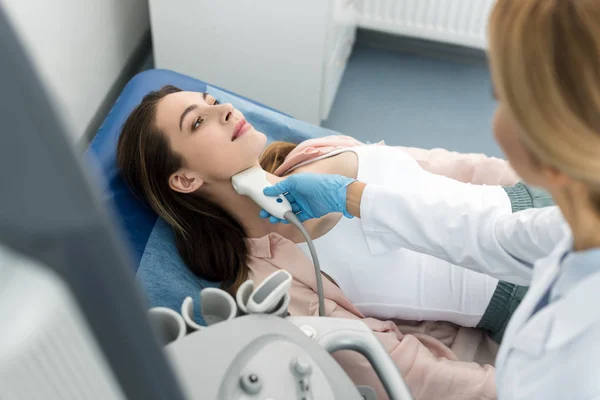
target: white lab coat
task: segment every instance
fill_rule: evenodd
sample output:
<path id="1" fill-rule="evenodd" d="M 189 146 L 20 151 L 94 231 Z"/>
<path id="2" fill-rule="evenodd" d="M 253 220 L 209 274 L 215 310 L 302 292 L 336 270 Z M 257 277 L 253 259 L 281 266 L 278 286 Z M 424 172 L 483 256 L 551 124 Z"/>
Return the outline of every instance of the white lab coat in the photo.
<path id="1" fill-rule="evenodd" d="M 407 176 L 407 184 L 393 192 L 376 186 L 366 186 L 361 205 L 362 226 L 372 252 L 376 253 L 402 247 L 432 255 L 448 261 L 513 283 L 531 286 L 529 291 L 510 321 L 496 360 L 499 399 L 600 399 L 600 273 L 595 273 L 581 282 L 565 296 L 551 303 L 531 317 L 533 311 L 560 271 L 560 263 L 564 254 L 573 248 L 571 233 L 558 208 L 533 209 L 513 214 L 490 207 L 474 210 L 464 195 L 467 187 L 471 197 L 474 189 L 446 178 L 415 170 L 415 174 L 402 172 Z"/>

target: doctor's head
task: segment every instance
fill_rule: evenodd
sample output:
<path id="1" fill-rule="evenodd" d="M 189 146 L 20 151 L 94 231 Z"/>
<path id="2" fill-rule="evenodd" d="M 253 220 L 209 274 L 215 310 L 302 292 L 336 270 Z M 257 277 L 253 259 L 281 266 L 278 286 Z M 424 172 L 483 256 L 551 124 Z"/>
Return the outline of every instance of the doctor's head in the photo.
<path id="1" fill-rule="evenodd" d="M 186 92 L 172 86 L 165 86 L 161 90 L 149 93 L 132 112 L 123 126 L 117 149 L 117 162 L 124 180 L 133 191 L 144 198 L 155 212 L 173 227 L 178 250 L 192 271 L 206 279 L 224 282 L 224 287 L 235 290 L 247 277 L 245 232 L 241 224 L 210 198 L 211 190 L 230 184 L 230 178 L 237 173 L 258 164 L 258 159 L 266 144 L 266 137 L 246 122 L 243 115 L 230 104 L 223 104 L 208 94 L 196 92 Z"/>
<path id="2" fill-rule="evenodd" d="M 530 183 L 548 189 L 557 200 L 568 191 L 582 193 L 600 210 L 600 2 L 596 0 L 498 0 L 492 13 L 489 29 L 490 49 L 489 53 L 491 70 L 499 105 L 494 121 L 495 136 L 510 162 L 521 177 Z"/>

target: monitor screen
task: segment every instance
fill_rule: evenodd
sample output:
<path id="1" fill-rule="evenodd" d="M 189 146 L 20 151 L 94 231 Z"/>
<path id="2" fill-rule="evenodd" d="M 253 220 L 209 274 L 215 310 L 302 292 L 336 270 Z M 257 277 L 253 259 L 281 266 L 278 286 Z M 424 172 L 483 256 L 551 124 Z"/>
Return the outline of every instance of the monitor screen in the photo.
<path id="1" fill-rule="evenodd" d="M 0 127 L 0 243 L 44 264 L 55 271 L 69 287 L 108 363 L 128 399 L 183 399 L 183 395 L 169 366 L 148 321 L 144 301 L 136 286 L 123 249 L 124 241 L 118 237 L 107 211 L 102 208 L 93 183 L 89 178 L 55 111 L 55 103 L 45 90 L 0 5 Z"/>

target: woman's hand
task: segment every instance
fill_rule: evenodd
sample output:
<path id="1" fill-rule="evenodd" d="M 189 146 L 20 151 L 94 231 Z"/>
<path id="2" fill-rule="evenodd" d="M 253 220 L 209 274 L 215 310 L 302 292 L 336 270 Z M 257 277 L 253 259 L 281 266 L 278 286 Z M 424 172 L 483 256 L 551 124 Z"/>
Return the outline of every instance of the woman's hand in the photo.
<path id="1" fill-rule="evenodd" d="M 347 210 L 346 206 L 347 198 L 347 186 L 355 182 L 357 180 L 338 175 L 325 175 L 309 173 L 300 173 L 302 174 L 292 175 L 285 180 L 273 186 L 264 189 L 264 194 L 268 196 L 276 196 L 284 194 L 291 204 L 294 211 L 301 222 L 315 218 L 319 218 L 331 213 L 337 212 L 342 213 L 348 218 L 354 217 Z M 286 222 L 272 216 L 267 211 L 262 210 L 260 214 L 261 218 L 269 218 L 272 223 Z"/>

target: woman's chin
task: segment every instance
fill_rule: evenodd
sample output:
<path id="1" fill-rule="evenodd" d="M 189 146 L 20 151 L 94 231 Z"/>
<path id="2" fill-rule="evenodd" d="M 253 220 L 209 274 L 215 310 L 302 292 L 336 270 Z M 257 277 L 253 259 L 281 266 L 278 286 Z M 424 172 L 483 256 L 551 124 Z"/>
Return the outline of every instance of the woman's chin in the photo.
<path id="1" fill-rule="evenodd" d="M 234 176 L 248 169 L 255 167 L 260 167 L 260 165 L 258 159 L 256 159 L 252 162 L 250 162 L 238 165 L 235 169 L 231 174 L 230 179 Z"/>

